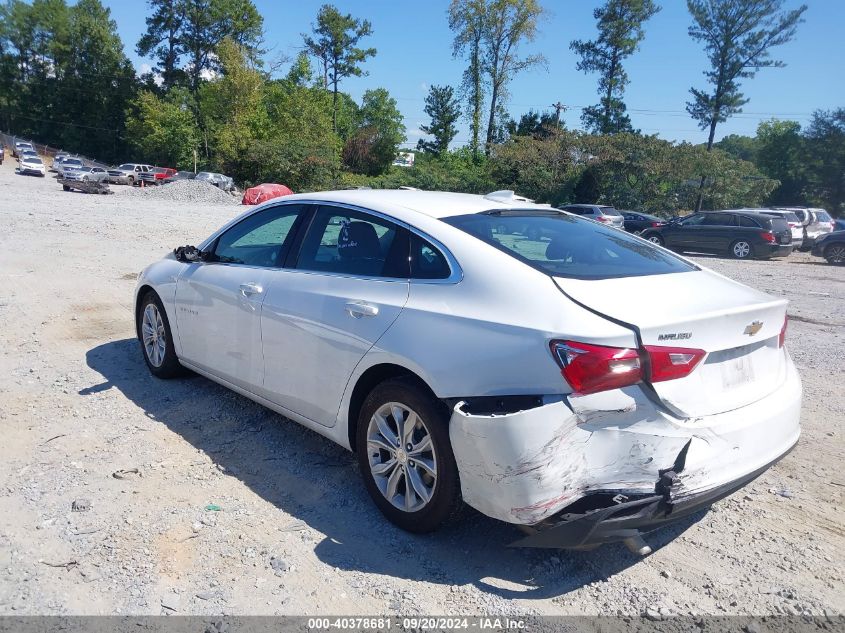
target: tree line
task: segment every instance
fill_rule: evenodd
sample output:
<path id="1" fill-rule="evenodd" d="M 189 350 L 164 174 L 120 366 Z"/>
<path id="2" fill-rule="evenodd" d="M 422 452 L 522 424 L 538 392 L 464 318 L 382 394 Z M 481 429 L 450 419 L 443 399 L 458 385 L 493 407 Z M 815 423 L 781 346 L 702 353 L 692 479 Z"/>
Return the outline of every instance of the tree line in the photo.
<path id="1" fill-rule="evenodd" d="M 108 10 L 97 0 L 80 0 L 70 7 L 65 0 L 6 0 L 0 7 L 0 128 L 110 162 L 130 158 L 189 169 L 204 168 L 227 172 L 244 184 L 276 180 L 299 190 L 352 186 L 402 186 L 480 192 L 509 187 L 543 202 L 600 202 L 657 212 L 706 207 L 771 204 L 820 204 L 840 215 L 845 204 L 844 184 L 845 109 L 815 113 L 806 129 L 791 121 L 762 122 L 755 137 L 730 136 L 716 143 L 716 129 L 748 103 L 741 86 L 761 69 L 783 66 L 772 52 L 795 37 L 807 6 L 786 9 L 786 0 L 686 0 L 691 20 L 688 35 L 702 46 L 710 62 L 702 83 L 691 88 L 687 111 L 708 136 L 702 144 L 674 143 L 643 134 L 633 127 L 625 105 L 626 65 L 647 35 L 647 22 L 661 10 L 655 0 L 607 0 L 594 11 L 596 37 L 571 41 L 579 70 L 597 76 L 597 103 L 582 110 L 582 130 L 567 130 L 561 119 L 562 103 L 512 119 L 508 111 L 509 87 L 519 73 L 545 68 L 545 57 L 528 51 L 548 16 L 539 0 L 451 0 L 445 17 L 454 35 L 451 54 L 466 65 L 459 86 L 431 85 L 424 105 L 428 117 L 413 168 L 390 167 L 407 134 L 396 101 L 385 88 L 371 88 L 357 102 L 342 89 L 346 78 L 367 75 L 366 63 L 379 52 L 368 44 L 375 27 L 368 21 L 323 4 L 302 36 L 297 57 L 268 61 L 262 17 L 251 0 L 147 0 L 146 30 L 136 45 L 137 53 L 156 62 L 152 70 L 137 77 Z M 465 147 L 452 148 L 462 120 L 466 122 L 471 137 Z"/>

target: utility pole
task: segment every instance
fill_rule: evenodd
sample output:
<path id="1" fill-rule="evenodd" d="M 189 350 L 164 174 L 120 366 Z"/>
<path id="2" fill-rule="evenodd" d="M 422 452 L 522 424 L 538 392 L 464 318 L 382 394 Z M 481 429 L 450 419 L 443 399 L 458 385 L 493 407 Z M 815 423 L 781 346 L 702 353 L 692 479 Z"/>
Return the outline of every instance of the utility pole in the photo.
<path id="1" fill-rule="evenodd" d="M 560 126 L 560 116 L 562 111 L 565 112 L 568 108 L 559 101 L 550 106 L 555 110 L 556 114 L 556 120 L 558 129 Z"/>

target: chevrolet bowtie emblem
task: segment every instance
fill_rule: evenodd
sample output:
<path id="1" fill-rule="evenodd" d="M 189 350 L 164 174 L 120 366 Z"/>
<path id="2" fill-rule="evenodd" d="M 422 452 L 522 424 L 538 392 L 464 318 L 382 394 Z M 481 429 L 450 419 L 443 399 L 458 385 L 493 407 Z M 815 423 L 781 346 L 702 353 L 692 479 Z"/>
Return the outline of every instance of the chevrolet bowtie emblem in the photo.
<path id="1" fill-rule="evenodd" d="M 756 335 L 763 327 L 763 323 L 759 321 L 754 321 L 746 327 L 743 333 L 747 335 L 752 336 Z"/>

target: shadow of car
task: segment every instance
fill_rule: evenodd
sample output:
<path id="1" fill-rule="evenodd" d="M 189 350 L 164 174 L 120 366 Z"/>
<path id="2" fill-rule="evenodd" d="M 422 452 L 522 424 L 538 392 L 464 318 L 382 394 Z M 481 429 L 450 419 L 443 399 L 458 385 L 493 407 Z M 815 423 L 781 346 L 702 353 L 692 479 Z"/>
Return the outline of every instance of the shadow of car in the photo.
<path id="1" fill-rule="evenodd" d="M 419 535 L 401 530 L 371 510 L 365 487 L 358 483 L 357 464 L 354 455 L 330 441 L 199 375 L 164 383 L 148 373 L 136 339 L 122 339 L 99 345 L 86 352 L 86 365 L 104 377 L 102 381 L 78 392 L 85 398 L 115 388 L 153 420 L 160 423 L 211 458 L 222 472 L 234 477 L 267 502 L 300 520 L 322 536 L 313 550 L 321 562 L 332 567 L 444 585 L 473 585 L 481 591 L 504 598 L 541 599 L 558 596 L 611 576 L 642 560 L 618 542 L 589 552 L 559 551 L 552 558 L 549 551 L 505 547 L 522 535 L 515 527 L 489 518 L 466 507 L 465 519 L 434 533 Z M 648 539 L 655 549 L 672 541 L 705 515 L 704 511 L 654 532 Z M 528 585 L 517 590 L 497 585 Z"/>

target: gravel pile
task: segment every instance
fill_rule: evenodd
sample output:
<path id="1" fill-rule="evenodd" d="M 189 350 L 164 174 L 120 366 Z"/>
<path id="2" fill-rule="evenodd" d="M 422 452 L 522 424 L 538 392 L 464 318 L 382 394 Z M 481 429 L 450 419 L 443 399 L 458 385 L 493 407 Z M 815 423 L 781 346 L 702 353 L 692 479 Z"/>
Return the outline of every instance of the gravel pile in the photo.
<path id="1" fill-rule="evenodd" d="M 180 203 L 221 204 L 240 204 L 240 198 L 224 191 L 204 181 L 186 180 L 181 180 L 164 185 L 132 189 L 132 195 L 142 196 L 148 199 L 163 200 Z"/>

